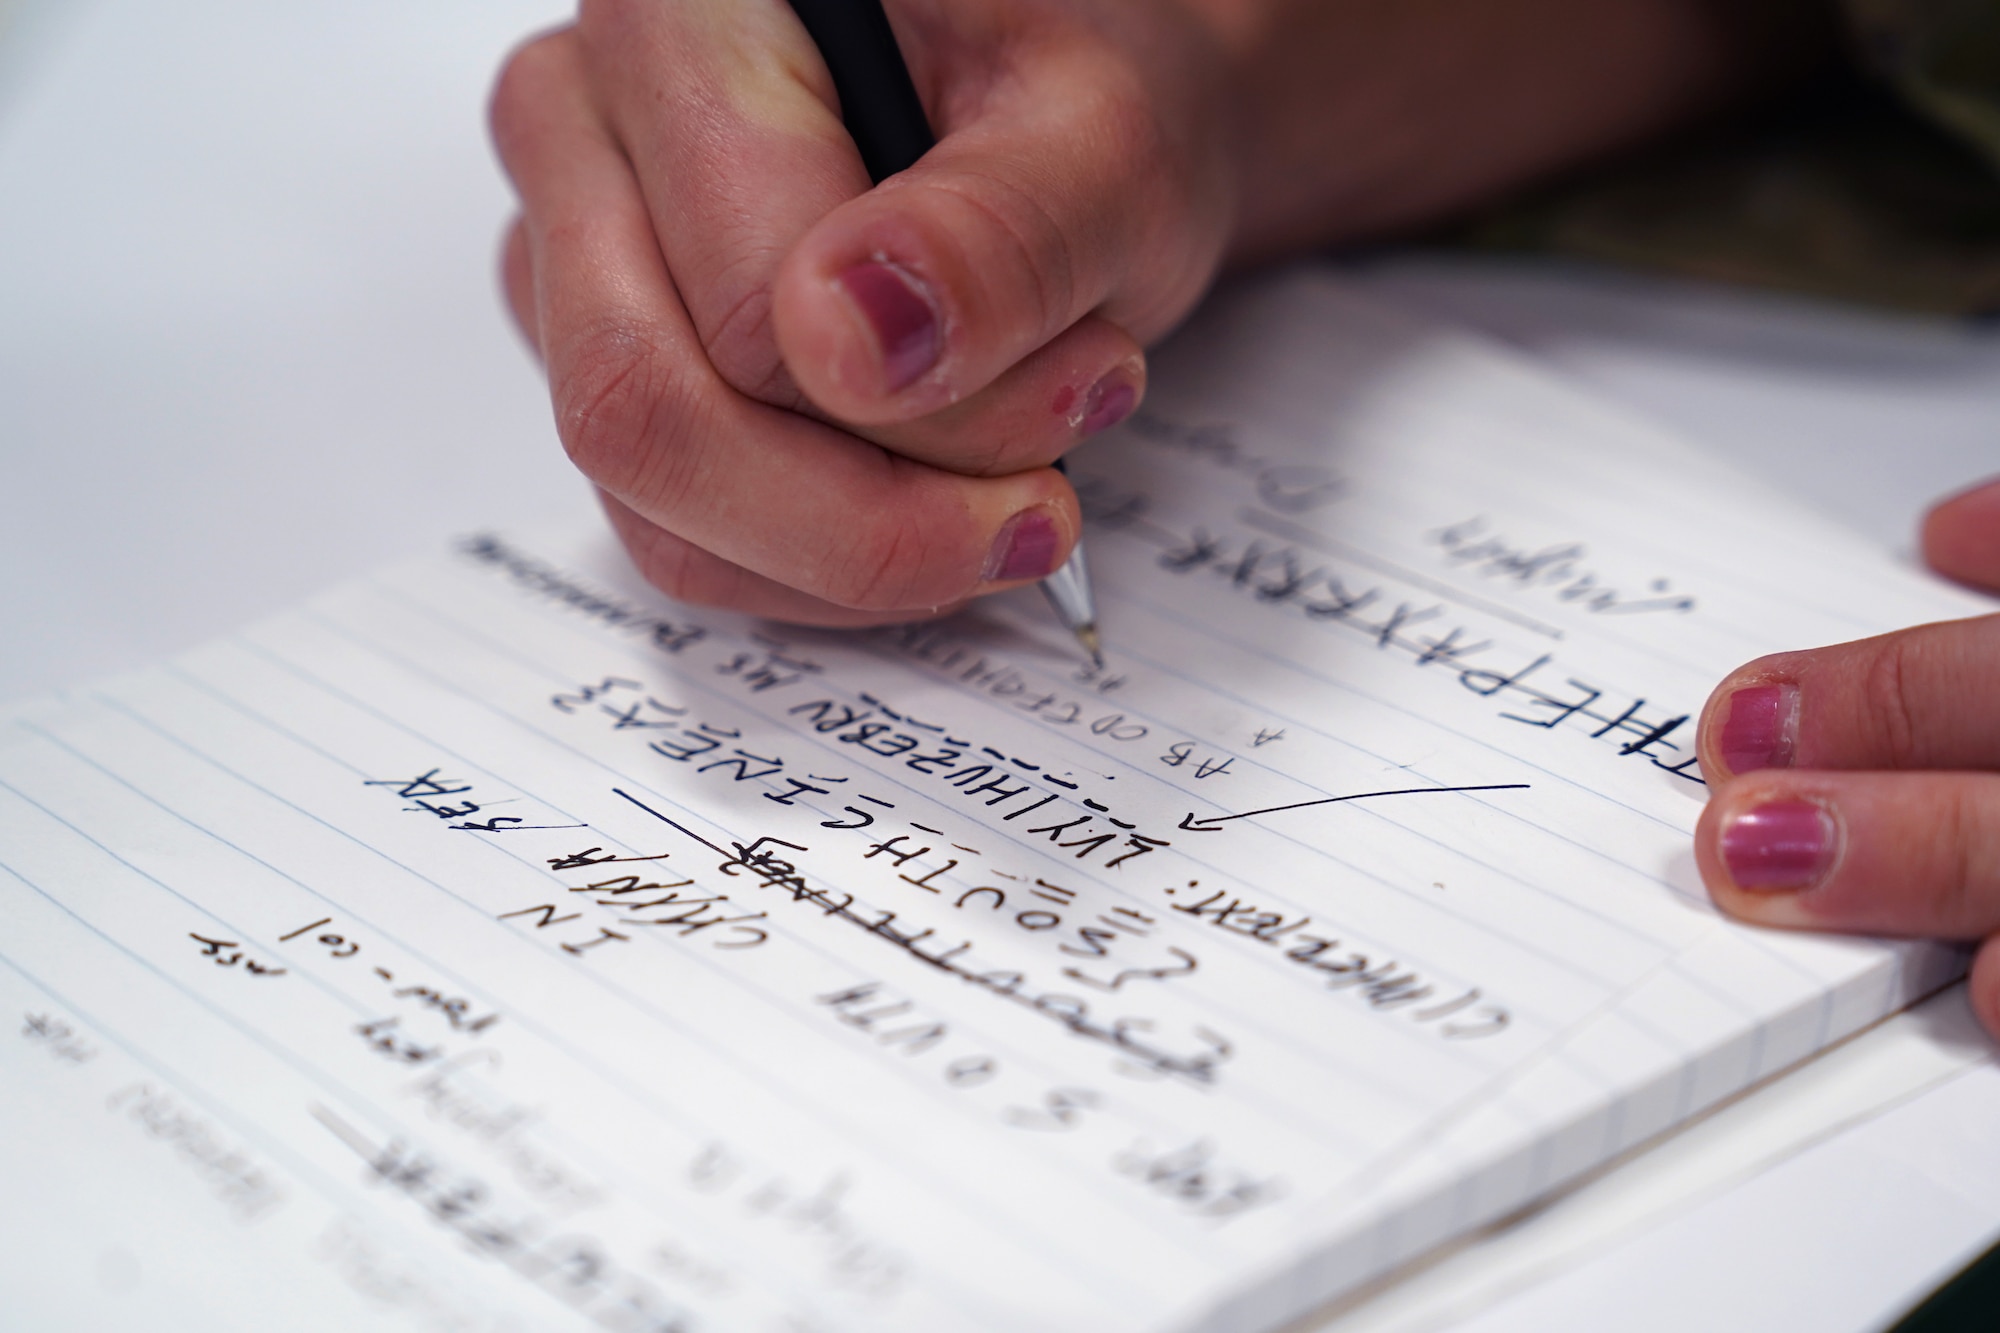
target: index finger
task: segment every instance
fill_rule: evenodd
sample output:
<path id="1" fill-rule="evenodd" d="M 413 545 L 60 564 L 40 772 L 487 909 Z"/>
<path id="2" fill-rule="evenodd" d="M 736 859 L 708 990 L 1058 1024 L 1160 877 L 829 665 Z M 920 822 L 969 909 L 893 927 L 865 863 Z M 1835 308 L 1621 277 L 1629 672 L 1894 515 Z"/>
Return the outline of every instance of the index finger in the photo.
<path id="1" fill-rule="evenodd" d="M 1778 654 L 1749 663 L 1724 680 L 1706 705 L 1699 734 L 1703 772 L 1714 778 L 1771 768 L 2000 770 L 2000 614 L 1969 620 L 1932 624 L 1826 648 Z"/>

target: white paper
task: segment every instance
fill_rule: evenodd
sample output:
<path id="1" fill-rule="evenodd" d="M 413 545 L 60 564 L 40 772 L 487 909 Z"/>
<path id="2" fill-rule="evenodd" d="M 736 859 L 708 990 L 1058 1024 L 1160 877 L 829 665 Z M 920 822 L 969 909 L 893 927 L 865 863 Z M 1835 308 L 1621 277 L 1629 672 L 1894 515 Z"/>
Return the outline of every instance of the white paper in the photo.
<path id="1" fill-rule="evenodd" d="M 18 1218 L 0 1273 L 39 1327 L 86 1327 L 138 1300 L 154 1326 L 700 1329 L 1239 1329 L 1269 1326 L 1563 1181 L 1937 986 L 1961 965 L 1952 949 L 1760 934 L 1715 917 L 1687 850 L 1701 798 L 1690 720 L 1718 674 L 1753 654 L 1979 609 L 1698 456 L 1483 348 L 1361 304 L 1310 272 L 1273 278 L 1222 299 L 1161 357 L 1146 412 L 1079 458 L 1111 669 L 1087 671 L 1030 592 L 942 624 L 856 636 L 797 631 L 671 606 L 636 585 L 597 535 L 490 536 L 354 585 L 153 671 L 15 710 L 0 745 L 0 979 L 21 1034 L 1 1047 Z"/>
<path id="2" fill-rule="evenodd" d="M 1776 1328 L 1823 1330 L 1827 1333 L 1882 1333 L 2000 1237 L 2000 1153 L 1991 1130 L 2000 1108 L 2000 1071 L 1989 1060 L 1856 1127 L 1812 1146 L 1757 1178 L 1668 1218 L 1588 1265 L 1553 1276 L 1455 1327 L 1456 1333 L 1531 1333 L 1554 1328 L 1618 1327 L 1622 1333 L 1674 1333 L 1694 1327 L 1713 1333 L 1759 1333 Z"/>

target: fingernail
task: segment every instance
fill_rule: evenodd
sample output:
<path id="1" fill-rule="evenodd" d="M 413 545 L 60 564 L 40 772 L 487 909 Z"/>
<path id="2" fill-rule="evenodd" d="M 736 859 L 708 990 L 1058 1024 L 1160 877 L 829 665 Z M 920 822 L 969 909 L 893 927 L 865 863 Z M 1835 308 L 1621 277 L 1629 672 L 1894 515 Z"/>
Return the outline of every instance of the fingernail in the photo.
<path id="1" fill-rule="evenodd" d="M 1718 750 L 1732 774 L 1791 766 L 1796 738 L 1799 692 L 1794 684 L 1775 684 L 1740 688 L 1730 696 L 1728 711 L 1718 738 Z"/>
<path id="2" fill-rule="evenodd" d="M 991 548 L 982 579 L 989 583 L 1043 578 L 1053 571 L 1060 537 L 1051 516 L 1042 508 L 1034 508 L 1015 515 L 1003 528 Z"/>
<path id="3" fill-rule="evenodd" d="M 943 349 L 936 309 L 923 283 L 899 266 L 873 259 L 846 269 L 835 280 L 866 320 L 878 345 L 885 392 L 895 392 L 915 381 L 935 365 Z"/>
<path id="4" fill-rule="evenodd" d="M 1093 385 L 1086 396 L 1079 434 L 1083 437 L 1089 437 L 1118 424 L 1131 414 L 1138 401 L 1138 392 L 1129 371 L 1122 366 L 1107 374 Z"/>
<path id="5" fill-rule="evenodd" d="M 1832 865 L 1839 835 L 1832 816 L 1823 807 L 1804 801 L 1782 801 L 1759 806 L 1737 817 L 1722 834 L 1721 853 L 1735 884 L 1742 889 L 1765 891 L 1798 890 L 1817 883 Z"/>

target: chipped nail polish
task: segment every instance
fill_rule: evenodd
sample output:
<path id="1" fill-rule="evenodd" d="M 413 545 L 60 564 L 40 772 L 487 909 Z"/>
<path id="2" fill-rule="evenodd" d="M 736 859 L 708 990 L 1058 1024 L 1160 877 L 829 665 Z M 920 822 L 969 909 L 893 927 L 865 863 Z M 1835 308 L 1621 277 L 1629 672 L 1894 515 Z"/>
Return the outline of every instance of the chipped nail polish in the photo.
<path id="1" fill-rule="evenodd" d="M 988 582 L 1005 582 L 1043 578 L 1053 571 L 1060 537 L 1053 520 L 1044 508 L 1033 508 L 1012 517 L 998 535 L 991 549 L 982 578 Z"/>
<path id="2" fill-rule="evenodd" d="M 1728 710 L 1717 740 L 1717 748 L 1732 774 L 1791 766 L 1795 750 L 1800 691 L 1792 684 L 1772 684 L 1740 688 L 1729 697 Z"/>
<path id="3" fill-rule="evenodd" d="M 1079 432 L 1082 437 L 1089 437 L 1120 423 L 1132 413 L 1138 402 L 1138 392 L 1127 371 L 1121 368 L 1108 374 L 1093 385 L 1086 397 Z"/>
<path id="4" fill-rule="evenodd" d="M 1721 838 L 1721 853 L 1733 881 L 1741 889 L 1761 891 L 1785 891 L 1809 888 L 1823 878 L 1832 865 L 1838 844 L 1838 829 L 1831 814 L 1820 806 L 1806 801 L 1780 801 L 1758 806 L 1731 821 Z"/>
<path id="5" fill-rule="evenodd" d="M 884 392 L 896 392 L 918 379 L 935 365 L 942 351 L 940 320 L 927 290 L 918 278 L 901 267 L 877 259 L 854 265 L 838 275 L 835 281 L 864 318 L 876 340 L 882 371 Z"/>

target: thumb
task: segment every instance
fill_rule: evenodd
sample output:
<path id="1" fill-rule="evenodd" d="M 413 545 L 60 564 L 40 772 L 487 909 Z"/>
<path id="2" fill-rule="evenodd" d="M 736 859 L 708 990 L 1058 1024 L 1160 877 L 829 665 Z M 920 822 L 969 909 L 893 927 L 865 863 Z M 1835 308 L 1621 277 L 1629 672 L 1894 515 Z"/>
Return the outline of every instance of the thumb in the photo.
<path id="1" fill-rule="evenodd" d="M 1161 334 L 1191 306 L 1218 264 L 1228 222 L 1218 172 L 1192 136 L 1177 133 L 1136 69 L 1094 37 L 1036 56 L 1032 74 L 1007 84 L 972 123 L 952 130 L 916 165 L 824 217 L 785 258 L 773 297 L 773 321 L 780 350 L 795 383 L 823 410 L 838 419 L 870 425 L 913 420 L 977 394 L 1030 354 L 1094 312 L 1143 342 Z"/>

